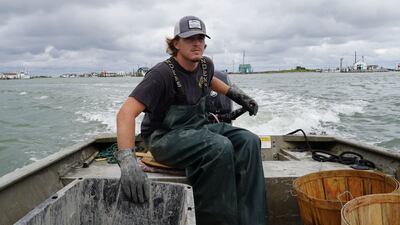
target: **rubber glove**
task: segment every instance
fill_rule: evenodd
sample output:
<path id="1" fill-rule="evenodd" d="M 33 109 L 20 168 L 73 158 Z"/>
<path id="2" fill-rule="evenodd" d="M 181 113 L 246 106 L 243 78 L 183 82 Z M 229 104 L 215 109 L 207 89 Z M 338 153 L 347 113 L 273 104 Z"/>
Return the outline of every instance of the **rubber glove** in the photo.
<path id="1" fill-rule="evenodd" d="M 133 153 L 135 152 L 134 149 L 125 149 L 121 150 L 117 150 L 114 154 L 118 162 L 118 164 L 121 170 L 121 176 L 120 181 L 123 192 L 127 198 L 135 203 L 143 203 L 148 200 L 149 196 L 149 190 L 150 188 L 149 181 L 146 174 L 144 172 L 139 166 L 136 158 Z"/>
<path id="2" fill-rule="evenodd" d="M 255 100 L 250 97 L 242 91 L 242 90 L 235 86 L 231 86 L 228 90 L 227 94 L 225 95 L 235 102 L 240 105 L 249 112 L 250 116 L 255 115 L 257 114 L 258 110 L 258 105 Z"/>

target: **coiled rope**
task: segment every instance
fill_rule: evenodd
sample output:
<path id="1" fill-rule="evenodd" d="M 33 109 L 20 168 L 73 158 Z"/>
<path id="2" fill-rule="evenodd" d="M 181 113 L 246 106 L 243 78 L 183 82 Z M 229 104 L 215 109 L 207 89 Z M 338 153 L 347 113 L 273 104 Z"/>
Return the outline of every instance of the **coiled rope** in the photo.
<path id="1" fill-rule="evenodd" d="M 304 136 L 307 147 L 307 150 L 312 152 L 312 158 L 317 161 L 322 162 L 334 162 L 346 165 L 350 165 L 351 168 L 361 170 L 365 170 L 374 169 L 376 168 L 375 164 L 371 161 L 364 159 L 362 155 L 358 153 L 349 151 L 342 152 L 339 156 L 333 154 L 326 151 L 318 150 L 312 150 L 312 149 L 309 143 L 306 133 L 301 129 L 298 129 L 294 131 L 287 134 L 288 135 L 292 135 L 298 132 L 302 132 L 303 136 Z"/>
<path id="2" fill-rule="evenodd" d="M 116 164 L 117 162 L 117 161 L 114 155 L 114 152 L 118 150 L 117 143 L 114 143 L 107 148 L 100 151 L 98 155 L 97 154 L 96 159 L 103 159 L 105 158 L 108 163 L 112 164 Z"/>

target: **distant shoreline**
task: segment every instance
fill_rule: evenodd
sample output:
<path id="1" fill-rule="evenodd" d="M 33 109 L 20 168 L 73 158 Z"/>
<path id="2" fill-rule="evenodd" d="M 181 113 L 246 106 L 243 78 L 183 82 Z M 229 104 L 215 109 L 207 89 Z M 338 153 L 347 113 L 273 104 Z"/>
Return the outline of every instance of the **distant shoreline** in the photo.
<path id="1" fill-rule="evenodd" d="M 265 71 L 261 71 L 246 73 L 236 73 L 228 72 L 228 74 L 236 75 L 253 74 L 262 74 L 279 73 L 295 73 L 299 72 L 303 73 L 312 72 L 322 72 L 321 70 L 311 69 L 305 69 L 301 68 L 303 69 L 295 69 L 281 70 Z"/>
<path id="2" fill-rule="evenodd" d="M 296 69 L 293 69 L 289 70 L 284 70 L 268 71 L 252 72 L 248 73 L 228 72 L 228 74 L 233 75 L 238 75 L 257 74 L 270 74 L 289 73 L 340 73 L 344 74 L 349 73 L 376 73 L 395 72 L 400 72 L 400 70 L 396 70 L 378 71 L 324 71 L 316 69 L 308 69 L 302 70 Z"/>
<path id="3" fill-rule="evenodd" d="M 357 74 L 362 73 L 379 73 L 392 72 L 396 72 L 400 73 L 400 70 L 393 70 L 393 69 L 385 71 L 324 71 L 320 69 L 311 69 L 299 68 L 301 69 L 295 68 L 297 69 L 278 70 L 266 71 L 260 71 L 245 73 L 231 72 L 227 72 L 227 74 L 232 75 L 242 75 L 263 74 L 276 74 L 297 73 L 336 73 L 349 74 L 353 73 Z M 78 75 L 69 77 L 55 76 L 44 75 L 40 75 L 38 76 L 31 76 L 28 78 L 23 79 L 19 78 L 6 78 L 0 77 L 0 80 L 24 80 L 33 79 L 54 78 L 59 78 L 63 79 L 74 78 L 92 78 L 121 77 L 143 77 L 141 76 L 124 75 L 106 76 L 86 76 Z"/>

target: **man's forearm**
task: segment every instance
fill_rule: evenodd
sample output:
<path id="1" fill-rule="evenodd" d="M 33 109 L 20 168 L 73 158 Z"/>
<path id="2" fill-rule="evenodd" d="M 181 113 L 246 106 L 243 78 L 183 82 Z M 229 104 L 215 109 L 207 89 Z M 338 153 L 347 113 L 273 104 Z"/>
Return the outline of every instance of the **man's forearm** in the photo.
<path id="1" fill-rule="evenodd" d="M 135 139 L 135 119 L 140 113 L 144 111 L 145 107 L 143 104 L 132 97 L 129 97 L 124 103 L 121 108 L 117 114 L 116 123 L 117 121 L 117 137 L 118 149 L 125 149 L 134 147 Z"/>
<path id="2" fill-rule="evenodd" d="M 219 79 L 215 77 L 214 76 L 211 82 L 211 89 L 220 94 L 226 95 L 228 91 L 229 87 L 229 86 Z"/>
<path id="3" fill-rule="evenodd" d="M 117 139 L 118 149 L 124 149 L 131 148 L 134 146 L 135 140 L 135 118 L 129 118 L 132 116 L 128 115 L 121 115 L 119 112 L 117 119 Z"/>

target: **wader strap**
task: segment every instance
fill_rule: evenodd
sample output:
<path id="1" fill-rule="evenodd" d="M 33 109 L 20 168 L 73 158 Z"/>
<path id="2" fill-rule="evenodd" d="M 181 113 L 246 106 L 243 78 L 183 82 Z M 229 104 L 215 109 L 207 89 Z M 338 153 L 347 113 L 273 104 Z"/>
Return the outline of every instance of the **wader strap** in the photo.
<path id="1" fill-rule="evenodd" d="M 178 89 L 178 92 L 182 93 L 183 95 L 184 93 L 184 92 L 182 88 L 182 85 L 176 73 L 174 66 L 171 61 L 172 60 L 168 59 L 164 61 L 170 68 L 174 79 Z"/>
<path id="2" fill-rule="evenodd" d="M 207 64 L 205 59 L 204 57 L 200 59 L 202 70 L 202 75 L 199 80 L 199 87 L 202 88 L 203 94 L 204 97 L 207 94 L 208 84 Z"/>
<path id="3" fill-rule="evenodd" d="M 204 57 L 203 56 L 200 60 L 200 62 L 202 70 L 202 75 L 200 78 L 198 82 L 199 87 L 202 89 L 203 95 L 204 96 L 206 96 L 208 93 L 208 78 L 207 67 L 207 63 Z M 181 102 L 186 99 L 184 89 L 183 91 L 182 85 L 176 73 L 175 68 L 172 62 L 171 63 L 171 59 L 168 59 L 164 61 L 169 67 L 171 69 L 172 75 L 174 79 L 177 86 L 178 92 L 179 97 L 178 97 Z"/>
<path id="4" fill-rule="evenodd" d="M 179 103 L 182 104 L 186 102 L 186 98 L 185 93 L 182 87 L 182 85 L 176 73 L 175 68 L 173 64 L 170 59 L 168 59 L 164 61 L 169 67 L 171 69 L 172 75 L 176 84 L 177 88 L 178 95 L 177 98 Z"/>

